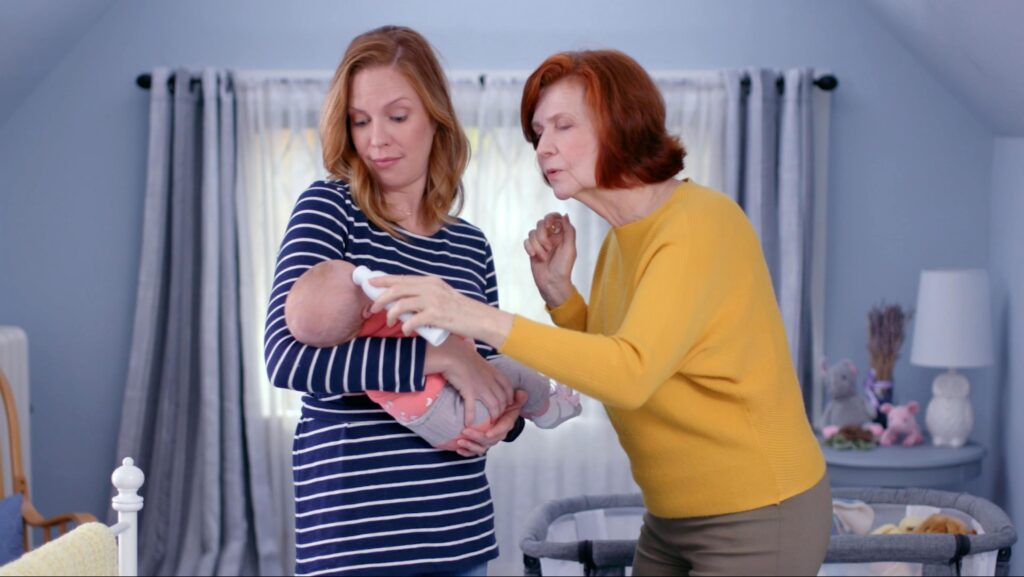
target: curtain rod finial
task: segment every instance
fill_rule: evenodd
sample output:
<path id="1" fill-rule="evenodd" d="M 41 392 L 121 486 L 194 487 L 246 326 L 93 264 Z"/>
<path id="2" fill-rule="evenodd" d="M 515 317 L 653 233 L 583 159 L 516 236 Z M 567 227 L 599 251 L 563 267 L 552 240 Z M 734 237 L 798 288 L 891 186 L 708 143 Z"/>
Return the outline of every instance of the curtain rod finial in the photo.
<path id="1" fill-rule="evenodd" d="M 815 83 L 818 87 L 824 90 L 829 91 L 834 90 L 838 85 L 838 79 L 834 75 L 828 74 L 816 80 Z"/>

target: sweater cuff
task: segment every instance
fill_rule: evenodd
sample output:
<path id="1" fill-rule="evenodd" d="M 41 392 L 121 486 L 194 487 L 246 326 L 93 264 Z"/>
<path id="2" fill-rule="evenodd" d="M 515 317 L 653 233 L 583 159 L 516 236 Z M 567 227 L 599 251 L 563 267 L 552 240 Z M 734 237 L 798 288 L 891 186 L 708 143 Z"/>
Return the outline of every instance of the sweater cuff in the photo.
<path id="1" fill-rule="evenodd" d="M 561 304 L 555 308 L 545 307 L 555 325 L 564 328 L 580 329 L 578 327 L 585 324 L 586 312 L 586 304 L 582 296 L 578 291 L 574 289 L 572 295 Z"/>
<path id="2" fill-rule="evenodd" d="M 515 440 L 520 436 L 523 431 L 525 427 L 525 419 L 521 416 L 517 418 L 517 419 L 513 428 L 509 432 L 506 436 L 503 441 L 506 442 L 511 442 Z"/>

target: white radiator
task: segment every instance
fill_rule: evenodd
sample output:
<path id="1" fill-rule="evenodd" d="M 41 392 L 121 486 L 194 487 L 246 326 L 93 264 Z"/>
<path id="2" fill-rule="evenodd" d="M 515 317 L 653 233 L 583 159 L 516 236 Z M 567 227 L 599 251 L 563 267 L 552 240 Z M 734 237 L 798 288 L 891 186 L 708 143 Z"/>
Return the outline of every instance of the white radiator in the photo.
<path id="1" fill-rule="evenodd" d="M 20 426 L 21 448 L 23 467 L 27 479 L 31 480 L 30 404 L 29 387 L 28 343 L 26 334 L 22 329 L 12 326 L 0 326 L 0 366 L 12 387 Z M 0 416 L 0 453 L 4 459 L 0 463 L 0 471 L 3 475 L 5 492 L 9 495 L 13 484 L 10 470 L 9 441 L 7 431 L 6 416 Z"/>

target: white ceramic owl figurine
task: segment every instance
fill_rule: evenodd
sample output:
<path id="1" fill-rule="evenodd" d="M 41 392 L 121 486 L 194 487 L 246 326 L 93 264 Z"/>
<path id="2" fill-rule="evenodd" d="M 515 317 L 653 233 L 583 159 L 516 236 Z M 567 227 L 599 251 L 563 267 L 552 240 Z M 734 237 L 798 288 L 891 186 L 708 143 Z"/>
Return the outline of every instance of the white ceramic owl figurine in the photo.
<path id="1" fill-rule="evenodd" d="M 938 376 L 934 381 L 932 387 L 933 397 L 928 406 L 925 420 L 934 445 L 957 448 L 965 444 L 974 425 L 974 415 L 969 401 L 970 383 L 963 375 L 953 372 L 948 372 Z"/>

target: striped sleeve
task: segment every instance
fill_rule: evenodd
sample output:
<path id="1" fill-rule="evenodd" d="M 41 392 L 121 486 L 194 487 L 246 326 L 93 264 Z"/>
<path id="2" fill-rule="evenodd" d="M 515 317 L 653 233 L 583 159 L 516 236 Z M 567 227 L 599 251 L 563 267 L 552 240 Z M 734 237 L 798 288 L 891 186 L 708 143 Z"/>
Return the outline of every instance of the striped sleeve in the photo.
<path id="1" fill-rule="evenodd" d="M 485 269 L 483 293 L 488 305 L 499 309 L 499 301 L 498 288 L 493 253 L 489 241 L 485 243 Z M 495 348 L 481 341 L 476 341 L 476 350 L 486 359 L 491 359 L 502 355 Z"/>
<path id="2" fill-rule="evenodd" d="M 359 337 L 335 347 L 319 348 L 299 343 L 286 327 L 284 305 L 290 289 L 303 273 L 319 263 L 333 259 L 344 259 L 353 221 L 346 212 L 346 205 L 334 189 L 314 185 L 299 197 L 290 219 L 278 256 L 265 326 L 264 353 L 269 379 L 274 386 L 322 396 L 340 393 L 357 393 L 369 390 L 391 392 L 414 392 L 422 390 L 424 385 L 423 371 L 426 343 L 422 338 L 397 338 Z"/>

